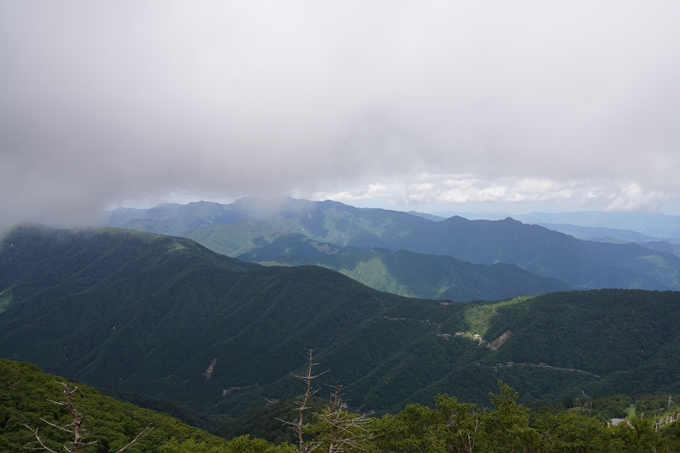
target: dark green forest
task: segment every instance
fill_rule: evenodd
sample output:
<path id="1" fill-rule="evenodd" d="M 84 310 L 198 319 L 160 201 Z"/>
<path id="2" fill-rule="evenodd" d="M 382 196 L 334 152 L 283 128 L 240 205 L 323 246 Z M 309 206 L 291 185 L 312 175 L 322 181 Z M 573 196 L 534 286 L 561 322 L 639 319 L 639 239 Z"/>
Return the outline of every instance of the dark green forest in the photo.
<path id="1" fill-rule="evenodd" d="M 680 319 L 680 294 L 634 290 L 600 290 L 565 292 L 493 302 L 456 303 L 407 298 L 376 291 L 338 273 L 315 266 L 264 267 L 218 255 L 189 240 L 116 229 L 71 231 L 26 227 L 6 236 L 0 256 L 0 277 L 7 306 L 0 316 L 0 356 L 32 362 L 51 372 L 118 392 L 172 401 L 201 413 L 238 417 L 262 405 L 264 399 L 289 399 L 298 392 L 290 374 L 303 365 L 305 352 L 312 348 L 328 369 L 327 382 L 342 382 L 351 406 L 361 411 L 395 412 L 412 402 L 427 404 L 436 394 L 451 393 L 468 402 L 484 403 L 500 378 L 518 390 L 524 402 L 590 394 L 642 394 L 676 391 L 679 366 L 677 356 Z"/>
<path id="2" fill-rule="evenodd" d="M 655 451 L 677 451 L 675 420 L 680 399 L 680 292 L 603 288 L 542 294 L 545 281 L 509 264 L 477 267 L 445 256 L 424 258 L 417 253 L 347 248 L 320 255 L 309 249 L 330 251 L 336 245 L 295 237 L 289 242 L 261 238 L 251 250 L 282 255 L 287 246 L 303 247 L 295 253 L 346 262 L 367 263 L 361 254 L 373 254 L 390 272 L 427 286 L 441 277 L 442 269 L 461 280 L 452 287 L 468 290 L 467 302 L 406 297 L 376 290 L 331 269 L 313 265 L 265 266 L 216 253 L 189 239 L 110 227 L 66 230 L 28 224 L 7 232 L 0 245 L 0 357 L 35 364 L 42 370 L 65 378 L 46 377 L 34 366 L 4 360 L 3 437 L 9 451 L 18 451 L 32 441 L 26 425 L 37 428 L 43 413 L 62 424 L 67 421 L 59 406 L 46 400 L 59 400 L 61 379 L 81 383 L 76 395 L 86 413 L 92 436 L 103 440 L 90 450 L 114 452 L 153 420 L 155 430 L 128 451 L 298 451 L 332 445 L 334 423 L 347 423 L 354 436 L 346 448 L 368 451 L 470 451 L 471 444 L 459 443 L 474 434 L 474 451 Z M 295 375 L 304 371 L 310 349 L 324 374 L 314 383 L 320 391 L 312 401 L 302 444 L 281 421 L 296 417 L 294 398 L 302 392 Z M 480 299 L 512 286 L 535 289 L 540 293 L 489 301 Z M 57 444 L 67 440 L 50 426 L 40 428 Z M 328 399 L 331 387 L 342 384 L 342 403 Z M 414 262 L 423 273 L 403 271 Z M 626 419 L 623 425 L 607 426 L 614 419 Z"/>
<path id="3" fill-rule="evenodd" d="M 63 401 L 63 391 L 61 382 L 66 382 L 63 378 L 42 373 L 35 365 L 0 359 L 0 452 L 25 452 L 27 447 L 31 448 L 35 439 L 25 425 L 39 429 L 39 433 L 53 448 L 63 450 L 59 445 L 68 441 L 71 436 L 41 421 L 40 417 L 59 425 L 71 422 L 67 409 L 47 400 Z M 156 451 L 155 447 L 176 438 L 181 441 L 192 439 L 214 446 L 224 446 L 227 441 L 197 428 L 186 425 L 167 415 L 134 406 L 100 394 L 90 386 L 77 384 L 78 389 L 75 395 L 75 401 L 78 409 L 86 414 L 85 425 L 92 440 L 98 440 L 98 445 L 91 447 L 90 451 L 98 452 L 115 451 L 126 444 L 148 425 L 152 424 L 154 428 L 148 436 L 130 451 Z"/>
<path id="4" fill-rule="evenodd" d="M 624 452 L 680 451 L 680 431 L 676 423 L 666 423 L 670 415 L 676 418 L 680 406 L 651 396 L 639 398 L 637 408 L 647 410 L 647 417 L 631 417 L 615 426 L 608 422 L 608 416 L 630 408 L 631 399 L 621 396 L 596 398 L 581 402 L 571 401 L 572 407 L 551 407 L 549 411 L 533 411 L 517 403 L 518 393 L 500 381 L 484 407 L 462 402 L 449 395 L 436 395 L 433 405 L 410 404 L 399 412 L 378 417 L 368 417 L 348 411 L 342 406 L 318 399 L 303 414 L 303 437 L 299 443 L 294 436 L 288 436 L 289 442 L 279 439 L 272 441 L 246 435 L 234 435 L 225 439 L 183 424 L 168 416 L 104 396 L 89 386 L 65 381 L 59 377 L 42 373 L 36 366 L 0 359 L 0 450 L 8 452 L 20 452 L 36 447 L 34 428 L 48 448 L 57 449 L 69 443 L 70 435 L 54 427 L 69 424 L 73 419 L 66 408 L 55 403 L 63 400 L 62 382 L 77 390 L 73 399 L 78 410 L 86 414 L 83 425 L 87 430 L 87 440 L 96 442 L 82 450 L 86 452 L 114 452 L 125 445 L 147 426 L 152 428 L 149 434 L 125 450 L 133 452 L 188 453 L 292 453 L 316 448 L 320 451 L 420 452 Z M 259 411 L 258 418 L 277 423 L 265 435 L 290 432 L 282 421 L 293 420 L 299 412 L 295 404 L 285 403 L 265 414 Z"/>

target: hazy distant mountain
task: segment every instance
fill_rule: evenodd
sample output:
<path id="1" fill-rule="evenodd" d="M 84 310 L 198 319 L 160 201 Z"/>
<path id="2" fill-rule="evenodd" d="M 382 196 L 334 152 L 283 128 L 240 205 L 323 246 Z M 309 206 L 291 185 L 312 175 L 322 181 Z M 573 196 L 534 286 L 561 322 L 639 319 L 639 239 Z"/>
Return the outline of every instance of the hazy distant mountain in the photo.
<path id="1" fill-rule="evenodd" d="M 288 197 L 280 197 L 271 199 L 249 198 L 243 198 L 227 205 L 204 201 L 189 203 L 184 205 L 176 204 L 164 204 L 148 209 L 119 208 L 109 212 L 105 221 L 106 225 L 128 228 L 162 234 L 177 235 L 187 230 L 210 224 L 233 224 L 244 218 L 267 219 L 274 217 L 291 220 L 313 231 L 317 225 L 316 218 L 312 218 L 313 212 L 319 212 L 329 206 L 342 204 L 329 201 L 323 202 L 312 202 L 305 200 L 298 200 Z"/>
<path id="2" fill-rule="evenodd" d="M 444 211 L 432 213 L 439 217 L 445 218 L 456 217 L 456 216 L 465 218 L 471 220 L 502 220 L 509 217 L 512 217 L 512 215 L 506 212 L 498 211 L 500 212 L 476 212 L 454 211 Z"/>
<path id="3" fill-rule="evenodd" d="M 680 239 L 676 238 L 671 238 L 664 240 L 647 236 L 637 232 L 629 230 L 622 230 L 600 227 L 586 227 L 571 225 L 540 224 L 540 226 L 556 231 L 571 235 L 579 239 L 620 244 L 627 243 L 635 243 L 643 247 L 657 251 L 672 254 L 680 257 Z"/>
<path id="4" fill-rule="evenodd" d="M 516 215 L 512 217 L 525 223 L 539 224 L 547 223 L 552 224 L 566 224 L 578 226 L 598 228 L 608 228 L 634 231 L 655 238 L 680 238 L 680 216 L 634 212 L 609 212 L 587 211 L 585 212 L 550 213 L 533 213 Z"/>
<path id="5" fill-rule="evenodd" d="M 322 382 L 342 382 L 351 405 L 366 410 L 394 410 L 411 401 L 431 402 L 432 394 L 446 392 L 464 400 L 484 403 L 499 378 L 516 388 L 525 399 L 576 396 L 581 394 L 677 392 L 680 361 L 680 293 L 613 290 L 561 293 L 499 302 L 459 304 L 404 298 L 373 290 L 335 272 L 315 266 L 266 268 L 217 255 L 191 241 L 114 229 L 78 231 L 33 228 L 14 229 L 0 245 L 0 288 L 7 306 L 0 316 L 0 356 L 33 362 L 48 370 L 101 387 L 174 400 L 201 411 L 239 415 L 263 404 L 263 397 L 285 399 L 300 392 L 299 384 L 289 374 L 304 365 L 306 351 L 311 348 L 327 373 Z"/>
<path id="6" fill-rule="evenodd" d="M 601 227 L 588 227 L 566 224 L 561 224 L 539 223 L 538 225 L 554 231 L 556 231 L 573 236 L 579 239 L 596 240 L 603 242 L 612 242 L 616 243 L 629 242 L 643 242 L 656 240 L 660 239 L 645 235 L 636 231 Z"/>
<path id="7" fill-rule="evenodd" d="M 407 211 L 408 214 L 424 218 L 425 219 L 433 221 L 441 221 L 446 219 L 448 217 L 444 217 L 436 215 L 424 213 L 422 213 L 415 211 Z"/>
<path id="8" fill-rule="evenodd" d="M 667 253 L 671 253 L 677 256 L 680 256 L 680 244 L 675 242 L 663 241 L 650 241 L 646 242 L 641 242 L 637 244 L 647 248 L 661 252 Z"/>
<path id="9" fill-rule="evenodd" d="M 105 224 L 111 226 L 121 227 L 162 234 L 177 235 L 186 230 L 215 223 L 232 223 L 239 219 L 238 215 L 233 215 L 231 210 L 225 205 L 217 203 L 201 201 L 184 205 L 178 204 L 163 204 L 149 209 L 119 208 L 109 212 Z"/>
<path id="10" fill-rule="evenodd" d="M 527 225 L 509 218 L 501 221 L 470 221 L 457 216 L 436 222 L 406 213 L 379 209 L 360 209 L 332 201 L 314 202 L 283 197 L 269 200 L 245 198 L 229 205 L 197 203 L 160 209 L 162 216 L 155 211 L 143 214 L 142 220 L 127 220 L 123 226 L 165 233 L 178 230 L 172 222 L 176 216 L 182 226 L 192 224 L 191 212 L 202 212 L 202 217 L 196 221 L 207 222 L 206 210 L 212 212 L 214 223 L 189 229 L 178 234 L 194 239 L 212 250 L 232 256 L 238 256 L 258 247 L 252 240 L 272 233 L 301 233 L 313 239 L 342 246 L 377 247 L 436 255 L 448 255 L 460 260 L 478 264 L 506 263 L 515 265 L 543 277 L 560 279 L 573 288 L 606 288 L 680 289 L 680 257 L 632 244 L 610 244 L 585 241 L 535 225 Z M 123 217 L 112 211 L 112 218 Z"/>
<path id="11" fill-rule="evenodd" d="M 466 263 L 444 255 L 428 255 L 400 250 L 395 252 L 387 249 L 343 247 L 310 239 L 302 234 L 281 234 L 266 238 L 257 238 L 259 247 L 239 256 L 243 260 L 291 266 L 312 264 L 326 267 L 342 273 L 372 288 L 404 296 L 459 301 L 463 302 L 475 300 L 493 300 L 570 290 L 567 284 L 555 279 L 545 279 L 515 266 L 501 263 L 486 265 Z"/>

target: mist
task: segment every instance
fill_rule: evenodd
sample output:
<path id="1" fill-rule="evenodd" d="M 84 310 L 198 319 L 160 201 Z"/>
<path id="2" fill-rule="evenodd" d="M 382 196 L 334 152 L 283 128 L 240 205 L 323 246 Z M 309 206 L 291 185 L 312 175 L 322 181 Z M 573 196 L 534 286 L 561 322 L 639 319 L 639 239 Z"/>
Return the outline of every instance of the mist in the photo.
<path id="1" fill-rule="evenodd" d="M 541 203 L 620 211 L 653 211 L 678 205 L 680 194 L 680 83 L 680 5 L 676 2 L 570 2 L 558 5 L 539 2 L 344 2 L 333 4 L 306 1 L 290 2 L 48 2 L 24 1 L 0 3 L 0 222 L 31 220 L 70 225 L 96 222 L 102 210 L 117 205 L 184 199 L 233 199 L 243 196 L 291 195 L 313 199 L 329 198 L 348 202 L 373 200 L 416 208 L 432 202 L 463 210 L 466 203 Z"/>

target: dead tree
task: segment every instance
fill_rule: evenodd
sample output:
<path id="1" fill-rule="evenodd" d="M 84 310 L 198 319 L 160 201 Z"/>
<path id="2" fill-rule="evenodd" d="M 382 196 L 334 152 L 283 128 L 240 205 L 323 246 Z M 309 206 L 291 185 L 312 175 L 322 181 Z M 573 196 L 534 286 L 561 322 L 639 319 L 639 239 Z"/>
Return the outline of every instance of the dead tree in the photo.
<path id="1" fill-rule="evenodd" d="M 313 368 L 319 363 L 313 363 L 313 350 L 308 351 L 309 358 L 306 370 L 304 374 L 292 374 L 292 376 L 304 382 L 305 390 L 304 394 L 297 398 L 296 404 L 297 408 L 298 416 L 294 421 L 289 421 L 277 419 L 283 423 L 290 426 L 294 431 L 297 438 L 298 450 L 301 453 L 310 453 L 318 447 L 321 443 L 313 441 L 305 441 L 303 435 L 306 428 L 310 426 L 309 422 L 305 421 L 305 412 L 311 408 L 308 404 L 312 396 L 316 394 L 319 390 L 312 387 L 312 381 L 317 378 L 326 373 L 327 371 L 317 374 L 313 374 Z"/>
<path id="2" fill-rule="evenodd" d="M 59 425 L 41 418 L 41 421 L 57 429 L 74 435 L 74 440 L 64 445 L 64 449 L 70 453 L 83 453 L 84 448 L 96 444 L 98 441 L 85 441 L 87 431 L 83 426 L 85 415 L 77 410 L 73 401 L 73 396 L 79 387 L 70 388 L 66 383 L 60 382 L 64 389 L 63 391 L 66 396 L 66 401 L 59 401 L 47 400 L 58 405 L 66 407 L 69 413 L 72 418 L 72 422 L 65 425 Z M 30 430 L 36 439 L 35 442 L 38 446 L 31 449 L 47 451 L 51 453 L 58 453 L 46 445 L 40 436 L 38 428 L 33 428 L 27 425 L 23 425 Z M 153 428 L 150 424 L 126 445 L 115 453 L 121 453 L 129 447 L 145 437 L 150 433 Z"/>
<path id="3" fill-rule="evenodd" d="M 295 432 L 297 439 L 298 453 L 309 453 L 320 448 L 329 453 L 338 453 L 351 451 L 362 450 L 365 443 L 372 438 L 372 434 L 366 426 L 369 419 L 367 414 L 359 415 L 348 412 L 347 407 L 342 398 L 341 392 L 342 388 L 341 384 L 336 384 L 329 403 L 321 413 L 315 414 L 315 422 L 311 425 L 305 418 L 305 412 L 310 409 L 309 403 L 312 396 L 316 394 L 319 390 L 312 387 L 312 381 L 325 373 L 314 374 L 313 369 L 317 364 L 313 362 L 313 353 L 310 349 L 308 364 L 304 374 L 293 374 L 294 377 L 304 382 L 305 392 L 296 400 L 298 417 L 293 421 L 278 420 L 292 427 Z M 311 435 L 313 440 L 305 440 L 305 434 Z"/>

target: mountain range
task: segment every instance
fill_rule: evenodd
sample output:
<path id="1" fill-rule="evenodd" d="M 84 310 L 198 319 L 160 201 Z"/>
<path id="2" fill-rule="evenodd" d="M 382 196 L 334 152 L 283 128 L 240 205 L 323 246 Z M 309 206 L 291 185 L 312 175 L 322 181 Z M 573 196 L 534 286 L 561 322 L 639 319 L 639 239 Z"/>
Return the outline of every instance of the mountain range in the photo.
<path id="1" fill-rule="evenodd" d="M 315 241 L 301 234 L 292 233 L 268 236 L 257 239 L 258 248 L 238 256 L 242 260 L 272 265 L 296 266 L 301 265 L 319 265 L 339 272 L 372 288 L 404 296 L 465 302 L 476 300 L 494 300 L 568 290 L 569 286 L 558 280 L 539 277 L 516 266 L 500 263 L 489 265 L 467 263 L 445 255 L 420 254 L 403 250 L 394 251 L 382 248 L 337 247 L 333 244 Z"/>
<path id="2" fill-rule="evenodd" d="M 586 241 L 536 225 L 530 225 L 508 218 L 497 221 L 478 220 L 472 221 L 457 216 L 440 221 L 433 221 L 417 215 L 380 209 L 360 209 L 333 201 L 314 202 L 283 197 L 275 199 L 244 198 L 228 205 L 204 202 L 181 205 L 162 205 L 147 210 L 119 209 L 110 212 L 106 224 L 164 234 L 177 235 L 193 239 L 214 251 L 233 257 L 241 256 L 263 246 L 269 246 L 273 235 L 296 233 L 316 241 L 330 244 L 331 249 L 348 247 L 388 249 L 395 252 L 401 250 L 428 255 L 443 255 L 474 264 L 512 264 L 541 277 L 559 280 L 573 289 L 622 288 L 659 290 L 680 288 L 680 259 L 671 250 L 657 245 L 654 249 L 633 243 L 619 244 Z M 380 289 L 403 286 L 395 276 L 390 283 Z"/>
<path id="3" fill-rule="evenodd" d="M 374 290 L 337 272 L 317 266 L 265 267 L 220 255 L 188 239 L 114 228 L 62 230 L 26 225 L 11 231 L 0 244 L 0 286 L 4 310 L 0 314 L 0 357 L 31 362 L 47 371 L 111 390 L 170 400 L 199 412 L 239 416 L 265 404 L 265 400 L 284 400 L 300 393 L 300 383 L 290 375 L 305 365 L 307 351 L 312 349 L 327 383 L 342 382 L 350 405 L 361 410 L 394 411 L 411 402 L 430 403 L 435 394 L 447 392 L 463 400 L 485 404 L 500 378 L 518 390 L 525 400 L 544 399 L 553 400 L 582 394 L 643 394 L 678 391 L 680 333 L 680 292 L 613 289 L 563 292 L 491 302 L 455 302 L 408 298 Z"/>
<path id="4" fill-rule="evenodd" d="M 618 212 L 584 211 L 582 212 L 554 213 L 531 213 L 516 215 L 516 219 L 526 223 L 539 224 L 568 224 L 574 226 L 626 230 L 654 238 L 672 238 L 676 240 L 680 239 L 680 216 L 643 212 Z"/>

